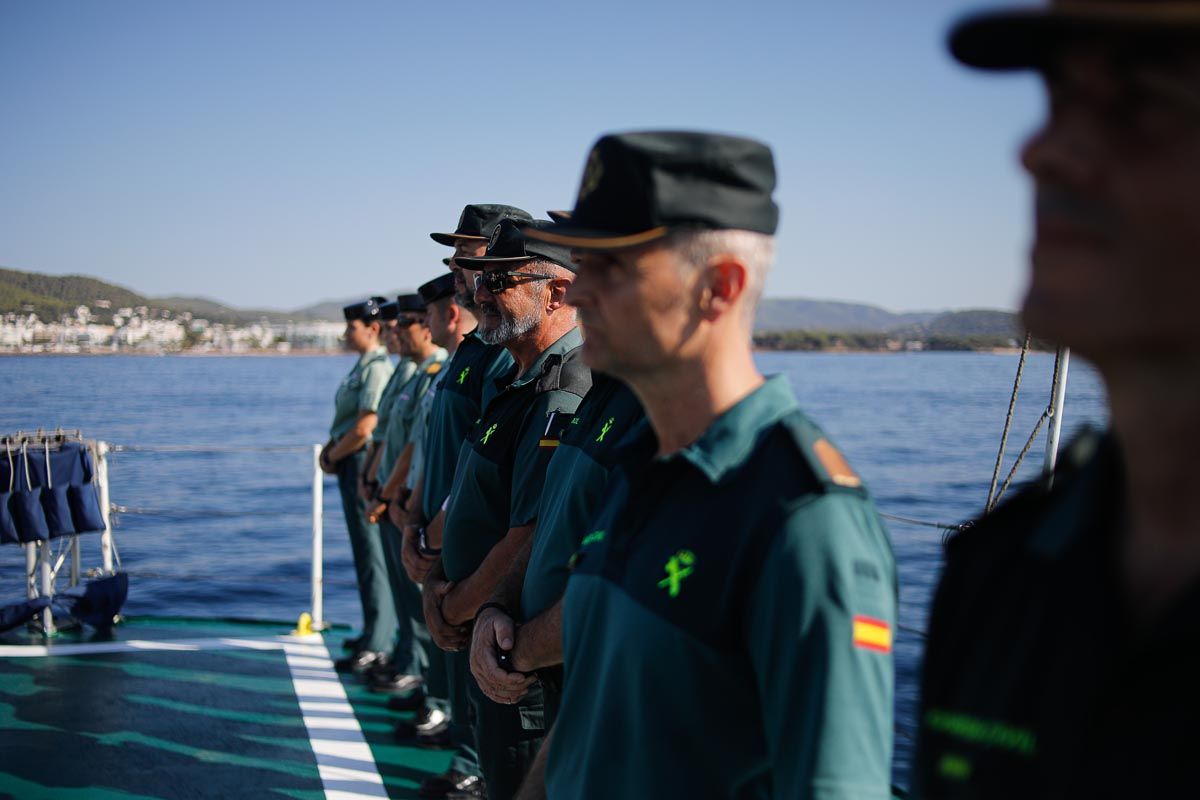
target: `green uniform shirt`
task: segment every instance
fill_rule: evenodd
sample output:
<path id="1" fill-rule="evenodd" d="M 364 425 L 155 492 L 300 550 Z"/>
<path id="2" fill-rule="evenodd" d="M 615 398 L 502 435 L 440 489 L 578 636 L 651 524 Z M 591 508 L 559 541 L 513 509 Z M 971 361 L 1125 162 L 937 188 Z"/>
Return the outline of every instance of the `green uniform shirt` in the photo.
<path id="1" fill-rule="evenodd" d="M 411 358 L 403 357 L 396 365 L 379 401 L 377 413 L 379 417 L 377 425 L 372 434 L 372 440 L 377 443 L 384 440 L 389 419 L 395 396 L 412 377 L 418 367 Z"/>
<path id="2" fill-rule="evenodd" d="M 425 470 L 425 451 L 429 437 L 427 433 L 430 414 L 438 392 L 448 372 L 443 362 L 442 368 L 435 376 L 417 402 L 417 413 L 413 423 L 412 441 L 414 445 L 406 485 L 409 490 L 414 490 Z"/>
<path id="3" fill-rule="evenodd" d="M 593 373 L 593 384 L 574 416 L 567 420 L 558 445 L 547 467 L 534 541 L 523 585 L 521 608 L 524 619 L 529 620 L 562 597 L 570 573 L 568 563 L 589 530 L 586 526 L 595 518 L 605 497 L 618 443 L 645 417 L 640 404 L 625 383 L 599 373 Z"/>
<path id="4" fill-rule="evenodd" d="M 576 327 L 547 348 L 523 375 L 517 376 L 513 367 L 506 386 L 488 405 L 462 448 L 450 495 L 443 535 L 442 565 L 448 580 L 459 581 L 474 573 L 493 547 L 507 535 L 509 529 L 535 522 L 547 464 L 556 448 L 556 416 L 574 414 L 582 397 L 547 384 L 564 360 L 577 357 L 583 338 Z"/>
<path id="5" fill-rule="evenodd" d="M 454 355 L 444 367 L 447 373 L 435 398 L 426 429 L 425 458 L 425 480 L 422 499 L 422 511 L 426 520 L 432 520 L 450 493 L 461 448 L 472 427 L 478 420 L 482 411 L 498 390 L 494 382 L 508 372 L 515 363 L 505 347 L 485 345 L 473 332 L 463 340 Z"/>
<path id="6" fill-rule="evenodd" d="M 332 438 L 339 439 L 354 427 L 361 411 L 377 412 L 381 397 L 393 370 L 385 348 L 377 347 L 361 356 L 339 386 L 335 396 L 335 413 L 330 432 Z"/>
<path id="7" fill-rule="evenodd" d="M 441 369 L 448 355 L 444 349 L 438 347 L 433 354 L 414 367 L 408 380 L 395 392 L 385 418 L 381 414 L 381 421 L 386 427 L 382 437 L 383 455 L 379 463 L 376 478 L 380 484 L 385 483 L 404 449 L 412 439 L 417 411 L 417 401 Z"/>
<path id="8" fill-rule="evenodd" d="M 563 620 L 566 683 L 546 774 L 549 797 L 585 800 L 636 797 L 739 798 L 888 798 L 892 736 L 893 665 L 890 653 L 897 603 L 894 561 L 888 537 L 862 484 L 820 431 L 799 410 L 784 378 L 772 378 L 716 420 L 695 443 L 666 458 L 656 458 L 657 441 L 646 423 L 623 447 L 609 503 L 586 538 L 567 588 Z"/>
<path id="9" fill-rule="evenodd" d="M 1122 568 L 1127 540 L 1124 465 L 1119 444 L 1111 434 L 1084 433 L 1062 452 L 1051 489 L 1041 480 L 948 541 L 945 568 L 931 612 L 923 672 L 919 738 L 913 774 L 915 795 L 924 798 L 1180 798 L 1200 795 L 1200 762 L 1197 758 L 1196 720 L 1200 715 L 1200 581 L 1193 581 L 1153 620 L 1134 625 Z"/>

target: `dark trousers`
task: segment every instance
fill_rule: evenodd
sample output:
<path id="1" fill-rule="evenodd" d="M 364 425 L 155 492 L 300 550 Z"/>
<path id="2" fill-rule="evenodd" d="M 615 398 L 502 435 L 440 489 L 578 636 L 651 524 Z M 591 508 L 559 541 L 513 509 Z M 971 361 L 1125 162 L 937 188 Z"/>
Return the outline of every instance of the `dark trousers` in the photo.
<path id="1" fill-rule="evenodd" d="M 509 705 L 496 703 L 484 695 L 471 675 L 469 689 L 474 720 L 477 753 L 490 800 L 512 800 L 533 762 L 544 739 L 546 730 L 541 685 L 534 684 L 527 695 L 515 704 Z"/>
<path id="2" fill-rule="evenodd" d="M 564 672 L 562 664 L 538 670 L 543 695 L 544 717 L 545 730 L 549 731 L 553 726 L 561 707 Z"/>
<path id="3" fill-rule="evenodd" d="M 363 616 L 362 648 L 369 651 L 386 652 L 391 650 L 397 623 L 395 608 L 389 584 L 388 575 L 379 526 L 367 521 L 362 503 L 357 494 L 357 480 L 365 458 L 365 450 L 361 450 L 337 463 L 337 478 L 355 566 L 356 576 Z"/>
<path id="4" fill-rule="evenodd" d="M 402 533 L 385 517 L 379 522 L 379 526 L 398 628 L 392 659 L 394 668 L 402 674 L 424 674 L 428 663 L 427 652 L 434 648 L 425 623 L 420 590 L 407 576 L 401 559 Z"/>
<path id="5" fill-rule="evenodd" d="M 479 756 L 475 748 L 474 713 L 468 687 L 475 685 L 469 669 L 469 650 L 451 652 L 443 652 L 446 669 L 448 695 L 451 718 L 450 732 L 452 741 L 456 749 L 450 768 L 466 775 L 481 775 Z"/>

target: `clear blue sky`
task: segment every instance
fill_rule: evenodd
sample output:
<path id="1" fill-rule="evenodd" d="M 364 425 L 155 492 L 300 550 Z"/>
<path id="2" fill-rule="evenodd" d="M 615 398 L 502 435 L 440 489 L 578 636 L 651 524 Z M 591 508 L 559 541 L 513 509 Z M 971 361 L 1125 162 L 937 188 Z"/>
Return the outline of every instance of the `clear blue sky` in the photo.
<path id="1" fill-rule="evenodd" d="M 536 213 L 571 205 L 586 151 L 601 132 L 640 128 L 697 128 L 747 134 L 768 142 L 776 151 L 782 218 L 777 262 L 767 294 L 869 302 L 895 310 L 1015 306 L 1023 284 L 1028 233 L 1027 186 L 1016 164 L 1016 147 L 1039 119 L 1043 101 L 1034 78 L 979 76 L 953 65 L 942 44 L 949 21 L 980 4 L 961 0 L 732 2 L 454 3 L 185 0 L 1 0 L 0 5 L 0 265 L 37 272 L 90 274 L 151 295 L 199 295 L 246 307 L 296 308 L 316 301 L 413 286 L 438 274 L 445 251 L 426 234 L 451 227 L 465 202 L 510 202 Z"/>

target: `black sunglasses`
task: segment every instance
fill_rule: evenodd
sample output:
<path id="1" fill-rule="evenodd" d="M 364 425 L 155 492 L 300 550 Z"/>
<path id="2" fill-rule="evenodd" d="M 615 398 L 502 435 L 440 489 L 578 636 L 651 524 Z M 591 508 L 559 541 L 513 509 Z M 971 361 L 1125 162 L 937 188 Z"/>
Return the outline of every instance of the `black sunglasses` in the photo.
<path id="1" fill-rule="evenodd" d="M 543 274 L 495 270 L 497 271 L 485 271 L 475 274 L 475 288 L 478 289 L 482 284 L 491 294 L 497 294 L 515 286 L 521 281 L 544 280 L 554 280 L 555 276 Z"/>
<path id="2" fill-rule="evenodd" d="M 397 316 L 397 324 L 402 327 L 406 327 L 414 325 L 424 324 L 425 320 L 424 316 L 412 315 L 402 315 Z"/>

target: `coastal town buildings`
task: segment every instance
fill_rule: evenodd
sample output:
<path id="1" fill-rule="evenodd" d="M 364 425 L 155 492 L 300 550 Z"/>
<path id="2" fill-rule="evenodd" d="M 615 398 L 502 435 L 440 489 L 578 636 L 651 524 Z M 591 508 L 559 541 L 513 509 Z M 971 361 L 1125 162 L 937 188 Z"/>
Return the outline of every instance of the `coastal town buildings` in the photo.
<path id="1" fill-rule="evenodd" d="M 80 305 L 72 313 L 57 320 L 43 320 L 34 312 L 10 313 L 0 316 L 0 353 L 136 353 L 159 354 L 187 352 L 193 353 L 230 354 L 280 352 L 339 352 L 344 323 L 332 321 L 313 321 L 274 323 L 265 320 L 247 324 L 214 322 L 185 313 L 174 315 L 167 311 L 154 313 L 146 307 L 111 309 L 111 323 L 101 322 L 89 307 Z"/>

